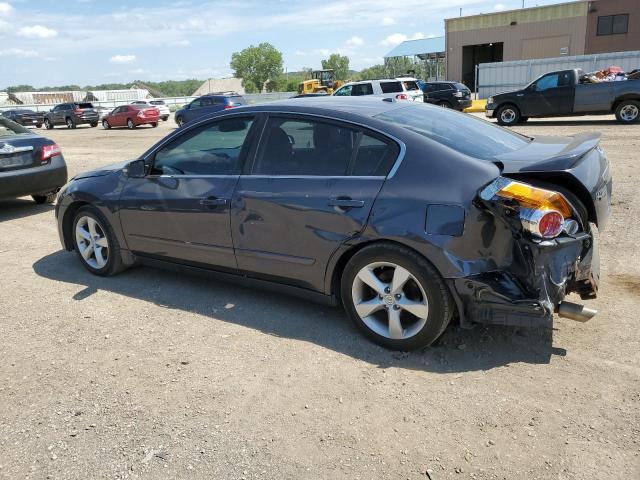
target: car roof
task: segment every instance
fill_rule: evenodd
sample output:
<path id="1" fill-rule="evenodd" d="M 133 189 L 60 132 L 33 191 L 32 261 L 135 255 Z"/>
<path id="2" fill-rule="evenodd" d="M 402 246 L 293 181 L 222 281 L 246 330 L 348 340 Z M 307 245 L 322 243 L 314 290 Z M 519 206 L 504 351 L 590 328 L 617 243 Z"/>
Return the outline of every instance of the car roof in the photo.
<path id="1" fill-rule="evenodd" d="M 401 79 L 391 78 L 384 78 L 382 79 L 368 79 L 351 82 L 347 82 L 344 86 L 359 84 L 374 82 L 399 82 L 405 80 L 412 80 L 405 78 Z"/>

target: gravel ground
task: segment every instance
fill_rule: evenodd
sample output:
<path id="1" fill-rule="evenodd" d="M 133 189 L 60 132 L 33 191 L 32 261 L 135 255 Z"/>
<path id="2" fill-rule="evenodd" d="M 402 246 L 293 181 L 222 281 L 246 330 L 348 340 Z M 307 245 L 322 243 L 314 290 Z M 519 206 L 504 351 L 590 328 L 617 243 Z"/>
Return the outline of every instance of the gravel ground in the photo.
<path id="1" fill-rule="evenodd" d="M 37 206 L 28 199 L 0 202 L 0 380 L 0 479 L 28 478 L 369 479 L 471 478 L 476 479 L 640 479 L 640 331 L 637 326 L 640 303 L 640 227 L 635 220 L 640 216 L 637 164 L 640 147 L 640 126 L 622 127 L 608 117 L 583 118 L 528 122 L 515 130 L 532 135 L 602 131 L 602 145 L 612 161 L 615 180 L 613 214 L 607 229 L 600 235 L 603 278 L 599 299 L 589 303 L 600 313 L 586 325 L 557 318 L 553 331 L 483 328 L 465 331 L 454 325 L 428 350 L 404 355 L 383 350 L 361 338 L 340 310 L 318 306 L 297 299 L 140 267 L 106 280 L 89 275 L 71 253 L 61 251 L 51 206 Z M 156 129 L 106 131 L 96 128 L 45 132 L 62 146 L 71 174 L 136 156 L 175 127 L 171 120 Z"/>

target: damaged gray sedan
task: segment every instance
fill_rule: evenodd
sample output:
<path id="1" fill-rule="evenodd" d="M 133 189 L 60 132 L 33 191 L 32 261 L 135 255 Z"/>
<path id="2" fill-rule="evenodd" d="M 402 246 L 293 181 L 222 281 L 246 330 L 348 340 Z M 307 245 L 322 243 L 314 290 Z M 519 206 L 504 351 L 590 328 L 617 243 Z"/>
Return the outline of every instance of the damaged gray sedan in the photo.
<path id="1" fill-rule="evenodd" d="M 372 340 L 388 348 L 406 350 L 425 346 L 435 341 L 454 317 L 464 328 L 474 323 L 529 326 L 551 326 L 554 312 L 584 322 L 596 312 L 564 300 L 573 291 L 586 300 L 596 297 L 599 273 L 596 238 L 592 226 L 603 229 L 609 216 L 612 181 L 608 160 L 599 146 L 599 136 L 528 138 L 474 117 L 425 104 L 335 97 L 322 99 L 304 99 L 237 108 L 209 116 L 173 133 L 132 162 L 113 165 L 77 176 L 59 192 L 56 214 L 61 241 L 93 274 L 109 276 L 137 263 L 208 273 L 220 279 L 289 292 L 317 301 L 343 305 L 350 318 Z"/>

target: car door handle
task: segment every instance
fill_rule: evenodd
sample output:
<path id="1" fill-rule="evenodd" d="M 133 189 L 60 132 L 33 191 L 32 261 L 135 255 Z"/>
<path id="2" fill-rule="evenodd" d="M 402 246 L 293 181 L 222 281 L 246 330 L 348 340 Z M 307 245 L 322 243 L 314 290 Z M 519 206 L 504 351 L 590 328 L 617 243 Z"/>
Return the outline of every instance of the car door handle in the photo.
<path id="1" fill-rule="evenodd" d="M 521 97 L 525 95 L 522 93 L 518 94 L 515 95 L 519 97 Z"/>
<path id="2" fill-rule="evenodd" d="M 365 202 L 361 200 L 354 200 L 350 198 L 341 197 L 337 198 L 333 198 L 329 200 L 328 205 L 337 207 L 342 208 L 360 208 L 364 207 Z"/>
<path id="3" fill-rule="evenodd" d="M 199 201 L 201 205 L 212 206 L 219 206 L 226 205 L 228 201 L 227 199 L 214 197 L 212 196 L 213 197 L 208 197 Z"/>

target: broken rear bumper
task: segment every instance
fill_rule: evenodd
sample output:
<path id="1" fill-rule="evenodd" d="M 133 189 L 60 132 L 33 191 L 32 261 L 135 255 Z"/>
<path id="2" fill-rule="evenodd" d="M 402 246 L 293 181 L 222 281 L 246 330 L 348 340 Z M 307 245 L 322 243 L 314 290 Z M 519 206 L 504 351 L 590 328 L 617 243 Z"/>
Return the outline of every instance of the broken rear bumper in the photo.
<path id="1" fill-rule="evenodd" d="M 599 260 L 596 239 L 592 233 L 580 233 L 573 236 L 564 236 L 550 241 L 536 242 L 522 239 L 515 243 L 514 261 L 510 269 L 483 273 L 449 280 L 449 285 L 457 304 L 462 327 L 475 323 L 522 326 L 528 327 L 551 326 L 553 319 L 553 313 L 568 293 L 576 292 L 584 299 L 596 298 L 599 278 Z"/>

